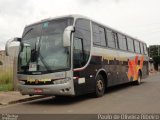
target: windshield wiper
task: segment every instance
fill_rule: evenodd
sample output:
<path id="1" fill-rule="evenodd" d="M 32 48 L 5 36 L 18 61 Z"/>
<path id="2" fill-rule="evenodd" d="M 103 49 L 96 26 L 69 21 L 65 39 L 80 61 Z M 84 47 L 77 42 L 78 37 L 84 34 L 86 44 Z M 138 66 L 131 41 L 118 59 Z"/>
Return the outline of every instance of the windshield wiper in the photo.
<path id="1" fill-rule="evenodd" d="M 39 57 L 43 64 L 47 70 L 48 72 L 52 71 L 50 67 L 44 59 L 42 55 L 41 55 L 39 51 Z"/>
<path id="2" fill-rule="evenodd" d="M 52 71 L 50 67 L 44 59 L 40 52 L 40 41 L 41 37 L 38 41 L 38 45 L 37 56 L 37 64 L 38 62 L 38 57 L 39 57 L 44 66 L 48 72 L 51 72 Z"/>

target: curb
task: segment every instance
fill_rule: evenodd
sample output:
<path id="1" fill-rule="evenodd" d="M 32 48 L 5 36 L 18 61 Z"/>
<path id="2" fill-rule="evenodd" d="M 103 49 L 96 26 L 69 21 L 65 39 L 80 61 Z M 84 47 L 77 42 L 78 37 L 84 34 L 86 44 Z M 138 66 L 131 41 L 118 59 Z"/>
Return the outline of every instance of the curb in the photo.
<path id="1" fill-rule="evenodd" d="M 20 103 L 30 101 L 44 98 L 49 97 L 47 96 L 34 96 L 36 97 L 23 98 L 25 99 L 14 100 L 7 103 L 0 103 L 0 105 L 6 105 Z"/>
<path id="2" fill-rule="evenodd" d="M 149 72 L 149 76 L 156 75 L 160 75 L 160 72 Z"/>
<path id="3" fill-rule="evenodd" d="M 9 102 L 8 104 L 12 104 L 25 102 L 34 100 L 39 99 L 45 98 L 49 96 L 36 96 L 34 97 L 26 98 L 22 99 Z"/>

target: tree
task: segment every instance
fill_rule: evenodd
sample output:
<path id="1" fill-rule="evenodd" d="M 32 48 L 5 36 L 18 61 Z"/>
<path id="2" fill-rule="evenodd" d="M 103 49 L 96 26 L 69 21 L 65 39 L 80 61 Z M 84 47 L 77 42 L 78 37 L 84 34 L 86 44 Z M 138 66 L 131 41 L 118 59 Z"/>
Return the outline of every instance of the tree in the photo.
<path id="1" fill-rule="evenodd" d="M 149 47 L 149 56 L 153 58 L 154 65 L 156 70 L 158 70 L 158 65 L 160 65 L 160 45 L 153 45 Z"/>
<path id="2" fill-rule="evenodd" d="M 153 56 L 154 65 L 156 70 L 158 70 L 158 65 L 160 65 L 160 56 Z"/>
<path id="3" fill-rule="evenodd" d="M 151 45 L 153 46 L 149 46 L 149 56 L 152 57 L 156 56 L 160 56 L 160 45 Z"/>

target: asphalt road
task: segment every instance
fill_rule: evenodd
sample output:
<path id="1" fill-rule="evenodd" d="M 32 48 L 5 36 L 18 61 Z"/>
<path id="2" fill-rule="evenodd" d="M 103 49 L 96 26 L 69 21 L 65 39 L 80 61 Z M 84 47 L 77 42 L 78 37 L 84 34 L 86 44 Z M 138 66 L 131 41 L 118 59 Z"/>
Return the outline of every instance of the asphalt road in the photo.
<path id="1" fill-rule="evenodd" d="M 131 84 L 127 84 L 109 88 L 107 92 L 103 97 L 99 98 L 93 98 L 92 96 L 88 95 L 72 98 L 53 98 L 49 97 L 44 99 L 21 103 L 11 105 L 3 106 L 0 107 L 0 113 L 5 113 L 22 114 L 20 113 L 29 114 L 73 114 L 78 114 L 82 113 L 80 114 L 86 113 L 84 114 L 105 113 L 160 113 L 160 74 L 158 75 L 153 75 L 143 80 L 142 84 L 138 86 Z"/>

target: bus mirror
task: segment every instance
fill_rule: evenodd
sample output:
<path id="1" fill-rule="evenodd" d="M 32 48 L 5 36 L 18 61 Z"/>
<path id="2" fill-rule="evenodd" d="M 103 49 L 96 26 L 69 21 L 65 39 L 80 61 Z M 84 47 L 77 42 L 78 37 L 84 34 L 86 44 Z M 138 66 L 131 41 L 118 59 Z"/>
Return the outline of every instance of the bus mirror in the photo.
<path id="1" fill-rule="evenodd" d="M 71 42 L 71 34 L 74 30 L 74 27 L 73 26 L 69 26 L 65 28 L 63 35 L 63 46 L 66 47 L 70 46 Z"/>
<path id="2" fill-rule="evenodd" d="M 14 38 L 9 40 L 8 40 L 5 46 L 6 55 L 9 56 L 13 57 L 17 57 L 18 55 L 19 48 L 20 44 L 21 38 Z"/>

